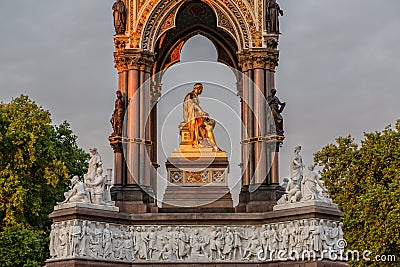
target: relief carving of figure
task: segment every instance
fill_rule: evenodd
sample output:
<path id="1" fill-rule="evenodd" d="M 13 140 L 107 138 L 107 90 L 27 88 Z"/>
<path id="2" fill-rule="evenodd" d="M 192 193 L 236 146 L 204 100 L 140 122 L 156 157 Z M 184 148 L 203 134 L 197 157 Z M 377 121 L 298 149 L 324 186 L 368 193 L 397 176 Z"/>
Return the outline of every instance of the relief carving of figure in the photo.
<path id="1" fill-rule="evenodd" d="M 209 240 L 210 258 L 211 260 L 215 260 L 217 257 L 217 252 L 216 241 L 218 233 L 216 228 L 215 226 L 211 226 L 211 231 L 209 236 Z"/>
<path id="2" fill-rule="evenodd" d="M 224 247 L 224 238 L 222 230 L 219 226 L 217 229 L 215 243 L 216 248 L 217 252 L 217 259 L 223 259 L 222 251 Z"/>
<path id="3" fill-rule="evenodd" d="M 148 260 L 148 252 L 149 238 L 149 234 L 146 230 L 144 226 L 142 226 L 140 233 L 139 245 L 138 256 L 139 259 L 143 259 Z"/>
<path id="4" fill-rule="evenodd" d="M 149 245 L 148 249 L 149 259 L 154 259 L 155 257 L 154 253 L 157 251 L 158 251 L 157 244 L 157 233 L 155 227 L 151 227 L 150 229 L 149 238 Z"/>
<path id="5" fill-rule="evenodd" d="M 278 246 L 279 237 L 278 236 L 277 226 L 274 224 L 271 225 L 270 236 L 270 246 L 268 250 L 269 250 L 271 254 L 270 253 L 271 257 L 273 255 L 277 256 Z"/>
<path id="6" fill-rule="evenodd" d="M 50 254 L 51 258 L 55 258 L 58 256 L 57 249 L 59 247 L 58 244 L 58 226 L 57 224 L 53 224 L 51 225 L 50 240 L 50 247 L 49 245 Z"/>
<path id="7" fill-rule="evenodd" d="M 227 227 L 226 234 L 225 232 L 224 247 L 222 252 L 224 256 L 225 261 L 226 260 L 231 260 L 232 258 L 232 251 L 234 243 L 234 236 L 232 232 L 230 227 Z"/>
<path id="8" fill-rule="evenodd" d="M 79 252 L 80 239 L 81 235 L 81 226 L 80 226 L 78 221 L 76 220 L 74 220 L 72 225 L 71 228 L 70 234 L 71 246 L 71 256 L 77 256 Z"/>
<path id="9" fill-rule="evenodd" d="M 110 228 L 110 224 L 106 224 L 103 233 L 102 241 L 104 250 L 103 255 L 104 258 L 113 258 L 112 242 L 112 238 L 113 234 Z"/>
<path id="10" fill-rule="evenodd" d="M 242 259 L 243 255 L 242 254 L 242 239 L 246 239 L 247 240 L 249 238 L 244 237 L 239 231 L 237 227 L 234 227 L 234 231 L 233 233 L 234 237 L 233 250 L 233 260 L 236 260 L 237 258 L 237 252 L 239 252 L 239 259 Z"/>
<path id="11" fill-rule="evenodd" d="M 173 254 L 173 252 L 171 244 L 165 237 L 163 238 L 161 238 L 161 246 L 162 246 L 161 250 L 160 259 L 166 261 L 171 259 Z"/>
<path id="12" fill-rule="evenodd" d="M 192 255 L 196 254 L 197 255 L 203 255 L 206 257 L 209 255 L 205 252 L 205 248 L 206 242 L 203 236 L 200 235 L 198 229 L 194 229 L 193 233 L 190 237 L 190 241 L 191 251 Z"/>
<path id="13" fill-rule="evenodd" d="M 59 248 L 59 257 L 61 257 L 62 258 L 67 256 L 68 252 L 68 247 L 67 249 L 69 239 L 68 236 L 68 232 L 67 228 L 66 223 L 64 220 L 61 224 L 59 231 L 59 242 L 58 240 Z"/>
<path id="14" fill-rule="evenodd" d="M 127 12 L 125 4 L 122 0 L 117 0 L 113 5 L 112 7 L 113 13 L 114 22 L 114 26 L 116 34 L 124 34 L 126 29 L 126 14 Z"/>
<path id="15" fill-rule="evenodd" d="M 119 257 L 121 260 L 132 261 L 133 258 L 132 253 L 133 245 L 131 233 L 129 229 L 129 227 L 127 227 L 125 231 L 122 235 L 123 242 L 122 243 L 120 257 Z"/>
<path id="16" fill-rule="evenodd" d="M 260 249 L 260 242 L 258 239 L 258 238 L 254 231 L 253 234 L 250 238 L 246 247 L 244 250 L 243 259 L 246 260 L 250 260 L 250 258 L 257 255 Z"/>
<path id="17" fill-rule="evenodd" d="M 141 243 L 141 236 L 140 231 L 141 233 L 141 229 L 140 227 L 136 227 L 136 229 L 133 234 L 133 258 L 138 257 L 139 259 L 139 254 Z"/>
<path id="18" fill-rule="evenodd" d="M 115 106 L 110 122 L 112 126 L 113 130 L 113 132 L 112 136 L 122 136 L 122 132 L 124 120 L 125 110 L 125 103 L 124 98 L 120 90 L 116 92 L 117 98 L 115 102 Z"/>
<path id="19" fill-rule="evenodd" d="M 271 110 L 274 121 L 276 134 L 281 136 L 284 134 L 283 125 L 283 118 L 281 114 L 285 108 L 286 104 L 285 102 L 281 102 L 277 96 L 276 95 L 276 89 L 271 89 L 271 95 L 267 97 L 267 101 L 269 106 Z"/>
<path id="20" fill-rule="evenodd" d="M 87 249 L 88 241 L 88 237 L 90 234 L 90 227 L 87 222 L 88 221 L 83 221 L 82 223 L 80 240 L 79 255 L 82 256 L 87 256 Z"/>
<path id="21" fill-rule="evenodd" d="M 285 256 L 288 251 L 289 247 L 289 234 L 288 229 L 285 224 L 280 224 L 279 226 L 280 230 L 280 234 L 279 238 L 280 238 L 279 246 L 279 250 L 283 251 L 286 253 L 284 254 Z"/>
<path id="22" fill-rule="evenodd" d="M 185 232 L 183 227 L 182 226 L 179 230 L 178 241 L 178 260 L 182 260 L 186 258 L 188 255 L 190 249 L 189 240 L 186 233 Z"/>
<path id="23" fill-rule="evenodd" d="M 89 243 L 90 245 L 90 250 L 93 257 L 97 258 L 101 256 L 102 256 L 102 231 L 100 228 L 100 224 L 101 223 L 97 222 L 95 227 L 94 228 L 91 232 Z"/>
<path id="24" fill-rule="evenodd" d="M 183 110 L 184 123 L 187 125 L 189 132 L 191 143 L 194 148 L 205 147 L 212 147 L 214 151 L 221 151 L 217 146 L 214 136 L 213 130 L 215 125 L 215 121 L 211 118 L 210 118 L 209 114 L 203 111 L 199 104 L 200 103 L 199 96 L 202 92 L 204 86 L 200 83 L 196 83 L 193 88 L 193 91 L 187 94 L 184 99 Z"/>
<path id="25" fill-rule="evenodd" d="M 279 21 L 279 16 L 283 16 L 284 14 L 283 10 L 280 7 L 276 0 L 267 0 L 267 32 L 270 33 L 280 34 Z"/>

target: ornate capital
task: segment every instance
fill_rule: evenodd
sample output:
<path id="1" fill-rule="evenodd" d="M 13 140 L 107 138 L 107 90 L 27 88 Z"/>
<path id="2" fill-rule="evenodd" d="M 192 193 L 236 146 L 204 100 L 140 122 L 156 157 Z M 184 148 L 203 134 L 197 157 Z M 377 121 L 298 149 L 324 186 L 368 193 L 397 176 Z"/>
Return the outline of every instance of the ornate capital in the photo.
<path id="1" fill-rule="evenodd" d="M 238 53 L 239 65 L 240 67 L 242 72 L 245 72 L 251 69 L 252 69 L 252 60 L 248 52 Z"/>
<path id="2" fill-rule="evenodd" d="M 151 53 L 145 51 L 137 50 L 126 50 L 126 57 L 128 64 L 128 69 L 138 69 L 143 70 L 150 73 L 153 67 L 154 61 L 154 55 Z"/>
<path id="3" fill-rule="evenodd" d="M 122 144 L 123 137 L 119 136 L 111 135 L 108 139 L 112 148 L 115 154 L 116 153 L 123 153 L 123 149 Z"/>
<path id="4" fill-rule="evenodd" d="M 118 54 L 117 52 L 115 53 L 114 54 L 114 63 L 115 63 L 114 67 L 117 69 L 118 73 L 120 73 L 128 70 L 127 60 L 126 59 L 124 55 Z"/>
<path id="5" fill-rule="evenodd" d="M 279 42 L 279 35 L 277 34 L 268 34 L 264 36 L 264 42 L 267 48 L 270 49 L 277 50 Z"/>
<path id="6" fill-rule="evenodd" d="M 126 48 L 128 45 L 129 41 L 129 37 L 124 35 L 115 35 L 114 38 L 114 44 L 117 53 L 123 53 Z"/>

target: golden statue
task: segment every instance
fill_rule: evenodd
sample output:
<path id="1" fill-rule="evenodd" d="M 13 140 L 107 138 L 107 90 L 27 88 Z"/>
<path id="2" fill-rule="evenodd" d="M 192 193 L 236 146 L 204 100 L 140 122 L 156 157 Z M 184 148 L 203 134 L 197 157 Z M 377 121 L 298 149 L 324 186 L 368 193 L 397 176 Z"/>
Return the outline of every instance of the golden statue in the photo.
<path id="1" fill-rule="evenodd" d="M 186 126 L 188 130 L 189 134 L 189 142 L 193 148 L 212 147 L 214 151 L 221 151 L 216 144 L 214 136 L 213 131 L 215 124 L 215 120 L 209 117 L 209 114 L 203 111 L 198 103 L 200 102 L 198 97 L 202 92 L 204 86 L 200 83 L 196 83 L 193 88 L 192 92 L 188 93 L 184 99 L 183 108 L 184 126 Z"/>

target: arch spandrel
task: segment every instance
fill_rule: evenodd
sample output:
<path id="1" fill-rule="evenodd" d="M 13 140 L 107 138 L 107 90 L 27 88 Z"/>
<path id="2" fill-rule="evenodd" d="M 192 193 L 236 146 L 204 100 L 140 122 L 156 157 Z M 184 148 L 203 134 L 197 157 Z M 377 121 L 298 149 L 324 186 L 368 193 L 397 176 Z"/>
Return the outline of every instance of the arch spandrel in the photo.
<path id="1" fill-rule="evenodd" d="M 130 36 L 130 48 L 140 48 L 151 52 L 154 51 L 154 46 L 157 40 L 169 27 L 173 27 L 172 23 L 174 14 L 181 5 L 190 1 L 167 1 L 163 0 L 155 1 L 156 0 L 141 1 L 127 0 L 129 3 L 129 12 L 135 12 L 135 14 L 129 14 L 130 22 L 129 34 Z M 262 31 L 259 25 L 258 17 L 262 16 L 262 0 L 222 0 L 218 1 L 212 0 L 203 0 L 202 2 L 206 3 L 218 13 L 217 15 L 226 15 L 219 20 L 223 22 L 228 18 L 228 24 L 220 23 L 219 26 L 233 36 L 237 40 L 239 49 L 244 50 L 253 47 L 260 47 L 262 44 Z M 260 15 L 255 13 L 261 12 Z M 257 7 L 253 6 L 257 3 Z M 230 25 L 233 27 L 225 27 Z M 167 24 L 162 24 L 167 21 Z"/>

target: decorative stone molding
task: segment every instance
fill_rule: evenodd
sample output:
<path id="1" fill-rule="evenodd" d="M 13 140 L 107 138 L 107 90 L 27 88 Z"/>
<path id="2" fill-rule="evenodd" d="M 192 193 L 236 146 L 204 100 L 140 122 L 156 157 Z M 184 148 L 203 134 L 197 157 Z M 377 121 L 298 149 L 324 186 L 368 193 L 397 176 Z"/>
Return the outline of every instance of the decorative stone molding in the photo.
<path id="1" fill-rule="evenodd" d="M 201 171 L 185 171 L 178 169 L 169 169 L 168 172 L 169 182 L 173 184 L 184 185 L 189 185 L 212 184 L 227 184 L 227 168 L 211 168 L 213 169 L 208 169 Z"/>
<path id="2" fill-rule="evenodd" d="M 310 255 L 322 259 L 330 259 L 332 254 L 337 255 L 343 252 L 340 243 L 343 239 L 342 222 L 320 219 L 319 218 L 289 221 L 260 225 L 235 225 L 231 226 L 219 225 L 126 225 L 75 219 L 54 223 L 50 235 L 50 250 L 51 258 L 48 262 L 53 260 L 82 259 L 88 259 L 134 263 L 146 262 L 154 264 L 168 262 L 213 262 L 217 263 L 230 262 L 247 262 L 255 263 L 273 261 L 289 261 L 295 259 L 295 255 Z"/>
<path id="3" fill-rule="evenodd" d="M 255 50 L 253 49 L 239 54 L 239 66 L 241 67 L 241 71 L 244 72 L 249 70 L 258 68 L 262 69 L 266 69 L 271 71 L 275 71 L 275 69 L 278 65 L 279 55 L 279 51 L 275 49 L 266 49 L 262 48 L 264 49 L 259 49 Z"/>

